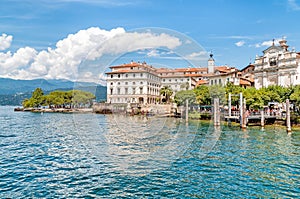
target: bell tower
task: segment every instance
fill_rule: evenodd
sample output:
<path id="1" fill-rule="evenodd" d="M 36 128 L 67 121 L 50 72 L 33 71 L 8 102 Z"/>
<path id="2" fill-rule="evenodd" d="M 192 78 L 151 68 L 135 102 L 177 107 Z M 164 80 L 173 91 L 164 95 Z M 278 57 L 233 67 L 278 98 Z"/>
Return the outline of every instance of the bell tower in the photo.
<path id="1" fill-rule="evenodd" d="M 210 58 L 208 60 L 208 73 L 214 73 L 215 61 L 213 58 L 213 54 L 211 52 L 210 54 Z"/>

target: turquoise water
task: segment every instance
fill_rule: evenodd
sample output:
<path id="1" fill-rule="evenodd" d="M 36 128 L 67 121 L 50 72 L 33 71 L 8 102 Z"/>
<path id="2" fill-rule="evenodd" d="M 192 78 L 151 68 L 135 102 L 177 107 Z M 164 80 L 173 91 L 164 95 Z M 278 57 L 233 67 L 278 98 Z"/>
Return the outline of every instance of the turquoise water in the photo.
<path id="1" fill-rule="evenodd" d="M 13 112 L 13 107 L 0 107 L 0 198 L 296 198 L 300 196 L 300 131 L 288 136 L 283 128 L 275 127 L 268 127 L 263 131 L 257 127 L 249 128 L 245 131 L 240 131 L 239 128 L 223 126 L 219 129 L 215 129 L 207 122 L 190 122 L 187 126 L 184 120 L 168 118 L 125 117 L 121 115 L 71 114 L 46 113 L 42 114 L 23 112 Z"/>

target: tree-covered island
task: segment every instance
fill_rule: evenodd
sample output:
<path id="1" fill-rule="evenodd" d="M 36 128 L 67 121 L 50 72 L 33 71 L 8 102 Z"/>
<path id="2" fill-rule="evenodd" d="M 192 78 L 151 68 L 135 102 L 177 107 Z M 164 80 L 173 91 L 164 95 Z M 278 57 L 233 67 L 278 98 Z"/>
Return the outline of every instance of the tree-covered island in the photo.
<path id="1" fill-rule="evenodd" d="M 41 88 L 36 88 L 33 92 L 31 98 L 27 99 L 25 99 L 22 103 L 24 109 L 39 109 L 43 107 L 51 110 L 56 109 L 72 109 L 91 108 L 94 100 L 96 99 L 95 95 L 89 92 L 78 90 L 74 90 L 64 91 L 58 90 L 50 92 L 47 96 L 46 96 Z"/>

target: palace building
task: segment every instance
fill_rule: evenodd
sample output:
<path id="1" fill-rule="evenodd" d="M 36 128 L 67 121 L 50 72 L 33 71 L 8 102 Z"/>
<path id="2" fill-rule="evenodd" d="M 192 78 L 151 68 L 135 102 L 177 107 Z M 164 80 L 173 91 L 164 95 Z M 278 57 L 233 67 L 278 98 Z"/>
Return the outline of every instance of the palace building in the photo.
<path id="1" fill-rule="evenodd" d="M 267 87 L 271 85 L 277 85 L 286 87 L 293 85 L 300 85 L 300 53 L 293 50 L 291 52 L 288 48 L 287 42 L 284 38 L 279 42 L 279 46 L 275 46 L 273 39 L 273 45 L 263 51 L 263 56 L 256 56 L 253 73 L 254 75 L 254 84 L 257 89 L 264 87 Z"/>
<path id="2" fill-rule="evenodd" d="M 173 96 L 177 91 L 192 89 L 200 85 L 225 85 L 229 82 L 231 82 L 235 85 L 239 85 L 244 82 L 240 82 L 240 73 L 235 67 L 221 66 L 215 66 L 215 62 L 212 53 L 208 61 L 208 68 L 201 67 L 197 68 L 176 68 L 172 69 L 168 68 L 156 68 L 144 62 L 133 62 L 116 66 L 110 66 L 111 72 L 106 72 L 107 78 L 107 103 L 130 103 L 149 104 L 153 104 L 161 101 L 160 89 L 166 86 L 170 88 L 173 92 Z"/>
<path id="3" fill-rule="evenodd" d="M 161 102 L 160 89 L 166 86 L 170 88 L 173 92 L 173 97 L 177 91 L 192 89 L 200 85 L 220 85 L 224 86 L 229 82 L 246 88 L 253 86 L 258 89 L 263 87 L 267 87 L 271 85 L 277 85 L 286 87 L 292 85 L 300 85 L 300 52 L 289 51 L 286 39 L 281 39 L 278 46 L 274 44 L 265 50 L 262 56 L 256 56 L 255 63 L 250 64 L 240 71 L 236 67 L 222 66 L 215 66 L 215 61 L 211 53 L 209 57 L 207 67 L 189 68 L 156 68 L 144 62 L 133 62 L 126 64 L 110 67 L 111 71 L 106 73 L 107 77 L 107 103 L 128 103 L 153 104 Z"/>
<path id="4" fill-rule="evenodd" d="M 113 71 L 107 73 L 107 102 L 112 103 L 139 103 L 144 104 L 149 103 L 151 104 L 156 102 L 156 98 L 160 96 L 161 80 L 157 73 L 155 68 L 144 63 L 130 62 L 132 63 L 116 66 L 112 66 L 109 68 Z"/>

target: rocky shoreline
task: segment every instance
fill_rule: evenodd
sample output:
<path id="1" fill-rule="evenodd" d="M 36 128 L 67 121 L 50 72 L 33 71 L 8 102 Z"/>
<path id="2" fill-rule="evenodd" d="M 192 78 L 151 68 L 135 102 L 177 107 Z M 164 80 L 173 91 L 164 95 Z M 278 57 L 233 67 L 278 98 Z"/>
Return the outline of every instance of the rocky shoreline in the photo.
<path id="1" fill-rule="evenodd" d="M 50 108 L 22 108 L 18 107 L 13 110 L 16 112 L 27 112 L 44 113 L 94 113 L 93 108 Z"/>
<path id="2" fill-rule="evenodd" d="M 14 108 L 15 113 L 16 112 L 23 112 L 46 113 L 85 113 L 108 114 L 123 114 L 123 113 L 131 115 L 157 115 L 164 116 L 162 115 L 169 116 L 177 116 L 174 111 L 174 108 L 170 105 L 146 105 L 141 106 L 137 104 L 115 104 L 99 103 L 95 103 L 92 107 L 88 108 L 49 108 L 45 107 L 35 108 L 26 108 L 20 107 Z"/>

